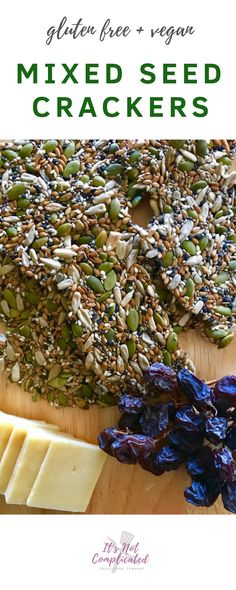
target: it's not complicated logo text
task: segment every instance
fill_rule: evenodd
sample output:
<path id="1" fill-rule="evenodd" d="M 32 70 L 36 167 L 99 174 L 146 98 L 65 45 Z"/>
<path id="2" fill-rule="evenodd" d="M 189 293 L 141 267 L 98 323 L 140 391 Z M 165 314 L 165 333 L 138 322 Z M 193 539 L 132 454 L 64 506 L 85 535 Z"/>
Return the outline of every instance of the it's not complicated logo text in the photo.
<path id="1" fill-rule="evenodd" d="M 133 534 L 126 531 L 122 531 L 119 542 L 118 543 L 109 537 L 103 543 L 101 549 L 97 551 L 93 554 L 91 559 L 92 565 L 98 566 L 99 569 L 106 569 L 114 573 L 118 569 L 143 569 L 149 563 L 150 557 L 149 553 L 145 552 L 140 545 L 140 542 L 135 540 Z"/>

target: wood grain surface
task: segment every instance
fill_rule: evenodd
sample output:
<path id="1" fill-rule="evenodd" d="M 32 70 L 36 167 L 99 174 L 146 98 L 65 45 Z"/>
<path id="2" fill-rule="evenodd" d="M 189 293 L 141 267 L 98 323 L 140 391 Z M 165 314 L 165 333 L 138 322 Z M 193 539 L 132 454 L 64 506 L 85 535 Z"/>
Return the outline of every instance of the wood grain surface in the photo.
<path id="1" fill-rule="evenodd" d="M 164 474 L 159 478 L 143 470 L 138 466 L 130 466 L 122 465 L 112 458 L 108 457 L 88 507 L 86 514 L 227 514 L 219 500 L 209 509 L 198 509 L 185 502 L 183 495 L 183 490 L 190 480 L 184 469 Z M 57 409 L 52 407 L 45 401 L 32 402 L 29 394 L 24 392 L 20 387 L 7 381 L 5 375 L 0 374 L 0 409 L 7 412 L 24 417 L 42 419 L 59 425 L 62 430 L 90 442 L 96 443 L 97 435 L 102 429 L 115 423 L 118 413 L 116 408 L 99 409 L 94 407 L 87 411 L 76 408 L 65 408 Z M 181 335 L 181 343 L 194 362 L 197 370 L 197 375 L 207 380 L 212 380 L 227 374 L 236 374 L 236 340 L 227 349 L 219 350 L 197 331 L 190 331 Z M 0 496 L 0 514 L 58 514 L 58 512 L 32 509 L 25 507 L 6 505 L 3 497 Z M 144 207 L 134 210 L 133 220 L 145 226 L 152 214 L 147 202 Z"/>

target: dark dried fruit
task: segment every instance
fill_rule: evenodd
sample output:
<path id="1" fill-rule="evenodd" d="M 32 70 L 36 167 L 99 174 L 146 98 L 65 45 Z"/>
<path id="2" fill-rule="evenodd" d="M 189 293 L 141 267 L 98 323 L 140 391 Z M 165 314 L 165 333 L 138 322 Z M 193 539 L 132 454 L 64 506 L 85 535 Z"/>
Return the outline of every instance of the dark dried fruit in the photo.
<path id="1" fill-rule="evenodd" d="M 178 380 L 181 388 L 191 402 L 199 406 L 204 408 L 212 405 L 214 398 L 212 389 L 203 381 L 199 379 L 189 371 L 186 369 L 181 369 L 178 374 Z"/>
<path id="2" fill-rule="evenodd" d="M 236 463 L 233 457 L 231 450 L 225 447 L 221 449 L 214 451 L 214 461 L 217 471 L 218 469 L 220 479 L 222 483 L 236 481 Z"/>
<path id="3" fill-rule="evenodd" d="M 116 440 L 118 436 L 122 436 L 122 434 L 119 434 L 116 427 L 112 427 L 105 429 L 99 434 L 98 439 L 98 444 L 101 449 L 108 454 L 113 455 L 111 448 L 112 443 Z"/>
<path id="4" fill-rule="evenodd" d="M 209 446 L 203 446 L 192 456 L 186 461 L 186 469 L 190 476 L 194 479 L 206 481 L 206 480 L 217 477 L 217 471 L 214 462 L 214 458 L 212 450 Z"/>
<path id="5" fill-rule="evenodd" d="M 232 450 L 236 450 L 236 425 L 228 430 L 225 440 L 225 445 L 231 449 Z"/>
<path id="6" fill-rule="evenodd" d="M 190 432 L 180 428 L 171 431 L 168 436 L 168 440 L 177 448 L 183 452 L 188 454 L 192 454 L 196 451 L 202 446 L 203 442 L 203 434 L 200 432 Z"/>
<path id="7" fill-rule="evenodd" d="M 219 485 L 213 486 L 209 484 L 204 483 L 200 481 L 194 481 L 191 486 L 184 490 L 184 495 L 187 501 L 192 504 L 197 506 L 201 506 L 210 507 L 216 500 L 219 495 L 221 490 Z"/>
<path id="8" fill-rule="evenodd" d="M 226 418 L 222 417 L 211 417 L 213 418 L 208 418 L 205 422 L 205 437 L 211 442 L 216 445 L 219 444 L 220 441 L 225 439 L 227 431 L 227 422 Z"/>
<path id="9" fill-rule="evenodd" d="M 209 386 L 186 369 L 181 369 L 178 374 L 178 380 L 173 369 L 160 363 L 154 363 L 146 375 L 147 390 L 143 397 L 138 397 L 125 393 L 120 397 L 119 404 L 121 415 L 117 427 L 107 428 L 98 437 L 99 446 L 107 453 L 115 457 L 122 463 L 133 464 L 139 463 L 142 468 L 157 476 L 162 475 L 165 471 L 176 470 L 183 462 L 193 483 L 184 492 L 186 500 L 194 505 L 210 507 L 221 493 L 224 505 L 227 510 L 236 513 L 236 461 L 232 453 L 236 448 L 236 376 L 224 377 L 217 382 L 214 391 Z M 204 444 L 206 438 L 212 445 Z"/>
<path id="10" fill-rule="evenodd" d="M 156 464 L 155 460 L 155 456 L 156 455 L 152 454 L 145 459 L 139 461 L 140 466 L 145 470 L 146 470 L 158 476 L 163 474 L 165 472 L 164 471 L 160 466 Z"/>
<path id="11" fill-rule="evenodd" d="M 191 431 L 195 431 L 199 429 L 203 421 L 203 418 L 196 409 L 191 406 L 183 406 L 182 408 L 178 410 L 175 417 L 178 424 L 183 427 L 187 430 Z"/>
<path id="12" fill-rule="evenodd" d="M 131 414 L 125 413 L 123 414 L 122 414 L 118 422 L 118 428 L 123 431 L 126 431 L 127 429 L 132 433 L 141 433 L 140 422 L 140 416 L 137 414 Z"/>
<path id="13" fill-rule="evenodd" d="M 170 393 L 176 390 L 178 385 L 177 381 L 177 377 L 175 372 L 172 368 L 161 363 L 156 362 L 150 366 L 149 370 L 145 373 L 145 377 L 146 383 L 154 388 L 156 393 Z"/>
<path id="14" fill-rule="evenodd" d="M 143 459 L 145 459 L 153 452 L 155 448 L 155 444 L 154 440 L 149 437 L 142 435 L 131 435 L 127 434 L 129 435 L 124 435 L 113 442 L 111 446 L 112 455 L 117 458 L 119 462 L 125 463 L 134 464 Z"/>
<path id="15" fill-rule="evenodd" d="M 140 419 L 140 426 L 143 433 L 144 434 L 149 436 L 156 437 L 160 436 L 162 432 L 166 430 L 169 422 L 168 404 L 160 404 L 157 406 L 148 406 L 145 410 L 143 414 Z"/>
<path id="16" fill-rule="evenodd" d="M 225 483 L 222 487 L 222 498 L 223 504 L 225 509 L 228 510 L 233 513 L 236 513 L 236 482 L 231 482 L 233 483 L 228 482 L 230 483 Z"/>
<path id="17" fill-rule="evenodd" d="M 228 408 L 232 407 L 236 407 L 236 376 L 226 376 L 221 379 L 217 381 L 214 390 L 214 394 L 217 402 L 222 404 L 223 406 Z"/>
<path id="18" fill-rule="evenodd" d="M 141 398 L 132 396 L 127 394 L 125 394 L 119 397 L 118 406 L 121 413 L 137 414 L 141 414 L 143 410 L 146 406 L 147 405 L 145 401 Z"/>
<path id="19" fill-rule="evenodd" d="M 175 470 L 184 462 L 185 458 L 185 454 L 171 445 L 166 445 L 159 451 L 155 454 L 154 459 L 155 463 L 158 467 L 164 471 L 168 471 Z"/>

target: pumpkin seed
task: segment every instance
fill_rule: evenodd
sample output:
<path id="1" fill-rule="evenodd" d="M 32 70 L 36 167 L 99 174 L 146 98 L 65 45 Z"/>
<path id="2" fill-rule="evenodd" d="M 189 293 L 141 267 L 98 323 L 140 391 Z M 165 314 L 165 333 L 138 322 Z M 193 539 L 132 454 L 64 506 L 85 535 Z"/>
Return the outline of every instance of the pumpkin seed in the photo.
<path id="1" fill-rule="evenodd" d="M 13 150 L 9 149 L 6 149 L 2 151 L 2 155 L 7 158 L 7 160 L 11 161 L 15 160 L 18 156 L 17 152 Z"/>
<path id="2" fill-rule="evenodd" d="M 178 335 L 181 334 L 182 330 L 182 328 L 179 324 L 179 326 L 175 325 L 177 326 L 173 326 L 173 331 L 176 332 L 174 333 Z"/>
<path id="3" fill-rule="evenodd" d="M 83 329 L 82 326 L 76 323 L 73 323 L 72 326 L 72 331 L 74 335 L 74 336 L 78 337 L 82 337 L 83 333 Z"/>
<path id="4" fill-rule="evenodd" d="M 217 313 L 224 316 L 231 316 L 232 314 L 232 309 L 226 306 L 216 306 L 214 309 L 216 313 Z"/>
<path id="5" fill-rule="evenodd" d="M 14 294 L 10 289 L 6 288 L 5 288 L 3 292 L 3 295 L 5 300 L 11 308 L 16 309 L 16 298 Z"/>
<path id="6" fill-rule="evenodd" d="M 100 296 L 98 299 L 98 303 L 101 303 L 105 301 L 111 297 L 112 293 L 112 291 L 108 291 L 106 292 L 101 295 Z"/>
<path id="7" fill-rule="evenodd" d="M 204 251 L 206 248 L 208 244 L 209 239 L 208 236 L 203 236 L 199 241 L 199 247 L 201 251 Z"/>
<path id="8" fill-rule="evenodd" d="M 186 141 L 187 140 L 169 140 L 170 145 L 174 148 L 181 148 L 185 145 Z"/>
<path id="9" fill-rule="evenodd" d="M 48 242 L 48 238 L 46 237 L 42 238 L 38 238 L 33 241 L 32 246 L 35 250 L 38 250 L 44 246 L 46 246 L 47 242 Z"/>
<path id="10" fill-rule="evenodd" d="M 192 298 L 194 296 L 195 290 L 195 285 L 194 281 L 190 278 L 188 278 L 186 282 L 186 287 L 185 296 L 189 297 L 187 298 Z"/>
<path id="11" fill-rule="evenodd" d="M 95 243 L 98 248 L 102 247 L 106 243 L 107 239 L 107 232 L 104 230 L 102 230 L 97 236 L 95 240 Z"/>
<path id="12" fill-rule="evenodd" d="M 22 159 L 23 159 L 30 156 L 33 150 L 33 144 L 31 143 L 27 143 L 22 146 L 23 147 L 19 150 L 19 154 Z"/>
<path id="13" fill-rule="evenodd" d="M 118 198 L 114 198 L 111 202 L 109 208 L 109 215 L 112 221 L 115 222 L 119 218 L 120 208 L 120 202 Z"/>
<path id="14" fill-rule="evenodd" d="M 98 176 L 98 175 L 94 177 L 92 182 L 93 186 L 105 186 L 106 182 L 106 181 L 102 176 Z"/>
<path id="15" fill-rule="evenodd" d="M 166 346 L 167 351 L 171 354 L 172 353 L 176 351 L 178 344 L 178 340 L 177 335 L 175 332 L 171 332 L 173 333 L 170 333 L 167 339 Z"/>
<path id="16" fill-rule="evenodd" d="M 72 157 L 74 155 L 75 151 L 75 143 L 73 142 L 69 142 L 65 148 L 64 148 L 63 152 L 64 156 L 68 159 Z"/>
<path id="17" fill-rule="evenodd" d="M 181 172 L 189 172 L 193 170 L 194 168 L 194 163 L 189 160 L 183 160 L 179 163 L 178 167 Z"/>
<path id="18" fill-rule="evenodd" d="M 135 163 L 140 160 L 141 154 L 142 153 L 138 150 L 133 150 L 135 151 L 132 151 L 129 157 L 129 162 L 131 165 Z"/>
<path id="19" fill-rule="evenodd" d="M 234 338 L 234 334 L 229 334 L 221 340 L 220 341 L 218 344 L 218 348 L 220 349 L 224 348 L 230 344 L 233 340 Z"/>
<path id="20" fill-rule="evenodd" d="M 164 255 L 162 259 L 162 264 L 164 267 L 165 268 L 169 267 L 172 264 L 174 256 L 172 251 L 170 250 L 168 250 Z"/>
<path id="21" fill-rule="evenodd" d="M 107 273 L 112 269 L 114 265 L 113 262 L 103 262 L 103 263 L 99 265 L 98 270 L 101 271 L 105 271 L 103 272 Z"/>
<path id="22" fill-rule="evenodd" d="M 164 352 L 163 350 L 163 363 L 167 366 L 171 366 L 172 362 L 171 360 L 171 356 L 169 352 L 170 351 L 165 350 Z"/>
<path id="23" fill-rule="evenodd" d="M 228 265 L 228 269 L 231 271 L 235 271 L 236 269 L 236 260 L 231 260 L 233 261 L 230 261 Z"/>
<path id="24" fill-rule="evenodd" d="M 19 198 L 17 201 L 17 208 L 21 210 L 27 209 L 30 205 L 30 200 L 26 198 Z"/>
<path id="25" fill-rule="evenodd" d="M 208 336 L 214 339 L 215 340 L 220 340 L 225 338 L 228 334 L 228 333 L 226 330 L 218 328 L 209 329 L 208 334 Z"/>
<path id="26" fill-rule="evenodd" d="M 164 326 L 164 321 L 160 314 L 158 312 L 154 312 L 153 316 L 154 318 L 155 323 L 162 326 L 163 328 Z"/>
<path id="27" fill-rule="evenodd" d="M 63 393 L 65 392 L 60 391 L 58 395 L 58 400 L 59 404 L 65 407 L 68 406 L 69 401 L 67 396 Z"/>
<path id="28" fill-rule="evenodd" d="M 188 216 L 192 218 L 193 219 L 197 219 L 198 217 L 197 212 L 195 210 L 191 209 L 189 209 L 188 212 Z"/>
<path id="29" fill-rule="evenodd" d="M 83 272 L 87 275 L 93 275 L 94 271 L 92 266 L 90 264 L 83 262 L 81 262 L 79 266 L 80 266 L 81 270 L 83 270 Z"/>
<path id="30" fill-rule="evenodd" d="M 7 228 L 6 232 L 9 238 L 10 237 L 16 237 L 17 235 L 17 229 L 13 227 L 8 227 L 10 228 Z"/>
<path id="31" fill-rule="evenodd" d="M 135 344 L 134 340 L 130 339 L 127 343 L 127 347 L 129 352 L 129 358 L 131 358 L 135 355 L 136 351 L 136 342 Z"/>
<path id="32" fill-rule="evenodd" d="M 108 152 L 109 150 L 109 153 L 114 154 L 118 149 L 119 151 L 119 145 L 116 143 L 114 142 L 110 144 L 109 148 Z"/>
<path id="33" fill-rule="evenodd" d="M 19 334 L 24 337 L 27 338 L 31 335 L 31 331 L 30 327 L 26 324 L 22 326 L 21 326 L 19 330 Z"/>
<path id="34" fill-rule="evenodd" d="M 109 328 L 107 332 L 105 333 L 105 337 L 109 343 L 110 342 L 111 342 L 115 340 L 116 339 L 116 335 L 115 331 L 111 328 Z"/>
<path id="35" fill-rule="evenodd" d="M 25 183 L 17 183 L 11 188 L 10 188 L 7 194 L 8 198 L 11 200 L 15 200 L 26 191 L 26 187 L 27 188 Z"/>
<path id="36" fill-rule="evenodd" d="M 47 153 L 50 152 L 54 152 L 57 146 L 58 146 L 58 142 L 55 140 L 49 140 L 44 143 L 43 148 Z"/>
<path id="37" fill-rule="evenodd" d="M 218 284 L 222 284 L 226 282 L 230 278 L 230 274 L 228 272 L 224 271 L 223 271 L 219 273 L 214 280 L 215 283 Z"/>
<path id="38" fill-rule="evenodd" d="M 104 287 L 100 280 L 96 277 L 92 275 L 86 278 L 87 285 L 95 292 L 98 293 L 103 293 L 104 291 Z"/>
<path id="39" fill-rule="evenodd" d="M 194 243 L 190 240 L 185 240 L 182 242 L 182 246 L 185 251 L 189 254 L 191 255 L 189 256 L 194 256 L 196 253 L 196 247 Z"/>
<path id="40" fill-rule="evenodd" d="M 63 237 L 70 234 L 72 229 L 72 224 L 70 223 L 65 223 L 63 224 L 57 228 L 57 234 L 59 237 Z"/>
<path id="41" fill-rule="evenodd" d="M 219 162 L 220 163 L 227 166 L 231 166 L 232 165 L 232 161 L 229 157 L 225 156 L 223 157 L 218 160 Z"/>
<path id="42" fill-rule="evenodd" d="M 198 155 L 204 157 L 207 153 L 208 149 L 207 142 L 204 140 L 197 140 L 196 143 L 196 151 Z"/>
<path id="43" fill-rule="evenodd" d="M 117 163 L 111 163 L 113 164 L 109 164 L 106 168 L 106 171 L 109 176 L 114 177 L 121 175 L 123 171 L 123 167 L 121 164 Z"/>
<path id="44" fill-rule="evenodd" d="M 104 281 L 104 287 L 106 291 L 110 291 L 115 287 L 117 280 L 117 276 L 114 270 L 111 270 L 107 275 Z"/>
<path id="45" fill-rule="evenodd" d="M 131 308 L 128 313 L 127 318 L 127 324 L 129 328 L 132 332 L 135 332 L 137 329 L 139 325 L 139 315 L 136 309 L 132 308 Z"/>
<path id="46" fill-rule="evenodd" d="M 205 188 L 206 186 L 207 188 L 207 182 L 205 181 L 198 181 L 194 183 L 190 186 L 190 189 L 194 192 L 198 192 L 196 191 L 201 190 Z"/>
<path id="47" fill-rule="evenodd" d="M 63 176 L 66 178 L 68 178 L 71 176 L 75 175 L 79 172 L 80 168 L 80 162 L 76 160 L 73 160 L 66 165 L 63 172 Z"/>

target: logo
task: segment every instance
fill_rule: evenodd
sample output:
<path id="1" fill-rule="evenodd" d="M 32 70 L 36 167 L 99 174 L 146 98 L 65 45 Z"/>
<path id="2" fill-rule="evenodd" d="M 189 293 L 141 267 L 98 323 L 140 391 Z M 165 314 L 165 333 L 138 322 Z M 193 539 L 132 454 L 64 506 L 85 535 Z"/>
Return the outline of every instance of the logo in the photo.
<path id="1" fill-rule="evenodd" d="M 107 570 L 114 573 L 118 570 L 125 570 L 129 569 L 142 570 L 149 564 L 150 559 L 150 555 L 140 546 L 140 542 L 135 539 L 133 534 L 126 531 L 122 531 L 119 541 L 117 542 L 108 536 L 107 540 L 103 541 L 102 547 L 92 555 L 91 561 L 92 565 L 102 570 Z"/>

